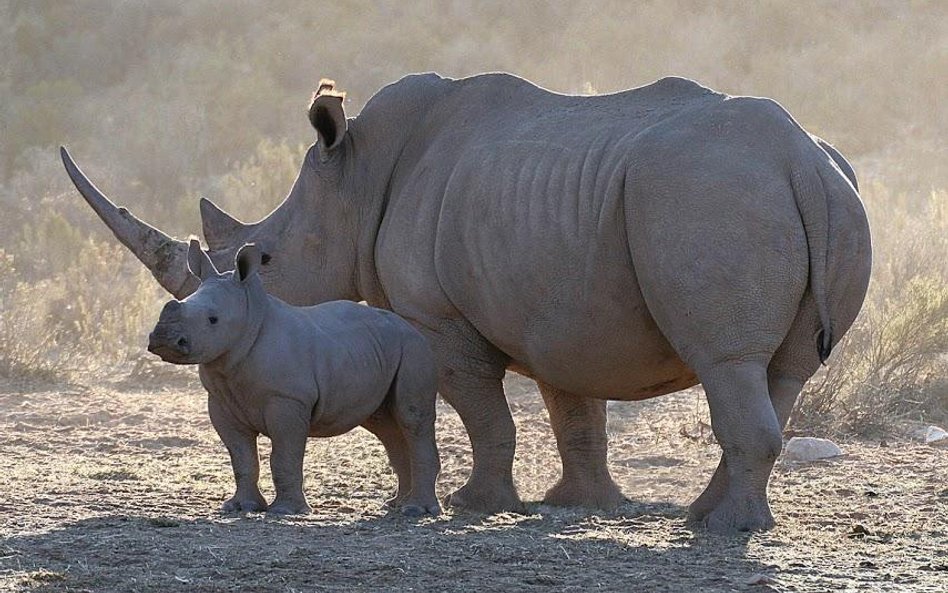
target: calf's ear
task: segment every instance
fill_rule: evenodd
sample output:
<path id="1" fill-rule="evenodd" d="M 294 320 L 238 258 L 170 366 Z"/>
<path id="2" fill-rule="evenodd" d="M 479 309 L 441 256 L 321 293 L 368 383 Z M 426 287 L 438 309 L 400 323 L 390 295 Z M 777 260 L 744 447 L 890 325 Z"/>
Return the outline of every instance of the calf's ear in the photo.
<path id="1" fill-rule="evenodd" d="M 241 247 L 237 254 L 235 261 L 236 278 L 241 282 L 244 282 L 258 272 L 262 262 L 262 254 L 259 249 L 255 244 L 251 243 Z"/>
<path id="2" fill-rule="evenodd" d="M 212 276 L 216 276 L 218 272 L 207 254 L 202 249 L 200 243 L 197 239 L 192 238 L 189 243 L 187 260 L 189 272 L 203 281 Z"/>
<path id="3" fill-rule="evenodd" d="M 321 153 L 326 157 L 341 143 L 347 131 L 347 121 L 343 105 L 345 93 L 336 89 L 334 80 L 322 79 L 319 88 L 314 94 L 308 115 L 312 125 L 316 130 L 318 135 Z"/>

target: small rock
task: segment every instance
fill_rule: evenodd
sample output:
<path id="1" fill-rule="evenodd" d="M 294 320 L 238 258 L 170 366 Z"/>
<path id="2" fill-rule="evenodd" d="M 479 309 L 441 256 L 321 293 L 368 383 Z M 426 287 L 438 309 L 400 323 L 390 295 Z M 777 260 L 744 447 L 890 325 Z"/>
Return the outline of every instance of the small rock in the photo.
<path id="1" fill-rule="evenodd" d="M 794 461 L 811 461 L 841 456 L 843 452 L 840 447 L 830 440 L 813 437 L 794 437 L 786 444 L 784 453 L 787 458 Z"/>
<path id="2" fill-rule="evenodd" d="M 745 579 L 744 584 L 747 585 L 766 585 L 773 584 L 777 581 L 771 576 L 763 573 L 756 573 Z"/>
<path id="3" fill-rule="evenodd" d="M 948 445 L 948 432 L 937 426 L 928 426 L 924 431 L 924 442 L 927 444 Z"/>

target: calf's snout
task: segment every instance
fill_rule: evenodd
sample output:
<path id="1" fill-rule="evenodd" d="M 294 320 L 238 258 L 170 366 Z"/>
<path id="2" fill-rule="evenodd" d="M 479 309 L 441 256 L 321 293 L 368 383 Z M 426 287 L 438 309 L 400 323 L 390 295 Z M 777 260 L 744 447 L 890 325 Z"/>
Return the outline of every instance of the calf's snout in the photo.
<path id="1" fill-rule="evenodd" d="M 190 354 L 191 348 L 191 343 L 176 324 L 165 323 L 159 322 L 155 328 L 149 335 L 148 351 L 158 355 L 167 360 L 169 358 L 178 358 Z"/>

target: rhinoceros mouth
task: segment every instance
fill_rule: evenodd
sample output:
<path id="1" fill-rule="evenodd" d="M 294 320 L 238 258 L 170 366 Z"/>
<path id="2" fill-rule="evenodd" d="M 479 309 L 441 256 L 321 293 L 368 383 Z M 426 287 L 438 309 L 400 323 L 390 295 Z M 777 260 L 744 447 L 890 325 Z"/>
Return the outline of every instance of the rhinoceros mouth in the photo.
<path id="1" fill-rule="evenodd" d="M 158 345 L 149 344 L 148 351 L 158 356 L 162 361 L 174 364 L 185 365 L 194 363 L 190 359 L 188 354 L 183 353 L 174 347 L 162 344 Z"/>

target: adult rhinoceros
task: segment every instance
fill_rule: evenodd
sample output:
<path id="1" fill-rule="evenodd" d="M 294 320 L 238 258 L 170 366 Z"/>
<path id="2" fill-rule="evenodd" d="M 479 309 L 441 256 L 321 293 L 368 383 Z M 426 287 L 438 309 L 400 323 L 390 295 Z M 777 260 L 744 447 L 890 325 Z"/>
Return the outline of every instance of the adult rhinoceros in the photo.
<path id="1" fill-rule="evenodd" d="M 780 105 L 768 99 L 726 96 L 681 78 L 667 78 L 634 90 L 594 97 L 557 95 L 509 74 L 488 74 L 455 80 L 428 74 L 409 76 L 378 91 L 355 119 L 345 117 L 342 96 L 327 80 L 314 97 L 308 116 L 318 135 L 285 202 L 259 223 L 243 224 L 205 200 L 201 204 L 205 236 L 214 262 L 227 268 L 241 245 L 255 241 L 270 257 L 262 275 L 268 291 L 295 305 L 349 298 L 390 309 L 413 321 L 430 339 L 440 364 L 440 393 L 460 414 L 473 445 L 473 471 L 466 485 L 449 497 L 450 504 L 481 510 L 521 508 L 511 475 L 516 430 L 503 392 L 502 377 L 508 368 L 535 379 L 547 406 L 563 464 L 562 478 L 545 496 L 551 504 L 614 507 L 622 498 L 606 467 L 605 400 L 641 400 L 703 383 L 723 457 L 707 489 L 690 507 L 691 518 L 719 531 L 762 529 L 774 525 L 765 490 L 781 446 L 783 428 L 799 391 L 855 319 L 867 288 L 871 258 L 869 230 L 850 167 L 834 149 L 806 133 Z M 80 192 L 122 242 L 148 266 L 165 289 L 181 299 L 195 288 L 186 269 L 187 243 L 169 238 L 108 201 L 64 153 L 65 166 Z"/>

